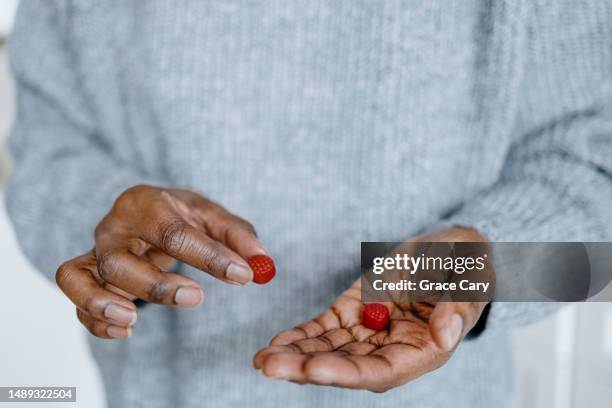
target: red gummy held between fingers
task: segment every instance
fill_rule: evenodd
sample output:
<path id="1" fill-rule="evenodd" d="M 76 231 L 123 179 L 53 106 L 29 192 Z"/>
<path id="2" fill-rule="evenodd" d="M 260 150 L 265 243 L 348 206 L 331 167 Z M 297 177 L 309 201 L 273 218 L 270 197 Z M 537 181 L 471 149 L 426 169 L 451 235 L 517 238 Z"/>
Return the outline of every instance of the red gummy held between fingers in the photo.
<path id="1" fill-rule="evenodd" d="M 276 270 L 273 260 L 269 256 L 263 255 L 256 255 L 248 258 L 248 263 L 253 272 L 253 282 L 257 284 L 263 284 L 267 283 L 274 278 Z"/>
<path id="2" fill-rule="evenodd" d="M 362 319 L 363 325 L 367 328 L 374 330 L 381 330 L 387 327 L 390 320 L 390 316 L 388 308 L 384 305 L 379 303 L 369 303 L 364 306 L 362 312 Z"/>

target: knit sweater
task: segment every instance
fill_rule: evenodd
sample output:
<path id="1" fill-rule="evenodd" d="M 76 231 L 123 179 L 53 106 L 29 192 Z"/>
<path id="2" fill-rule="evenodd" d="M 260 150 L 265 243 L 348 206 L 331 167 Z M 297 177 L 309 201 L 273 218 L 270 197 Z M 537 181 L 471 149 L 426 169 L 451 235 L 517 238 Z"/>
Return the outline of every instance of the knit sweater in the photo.
<path id="1" fill-rule="evenodd" d="M 18 88 L 18 112 L 10 143 L 15 162 L 6 202 L 24 253 L 40 271 L 51 278 L 60 263 L 92 248 L 94 227 L 124 188 L 141 183 L 190 187 L 252 222 L 277 263 L 278 276 L 270 285 L 239 287 L 225 284 L 186 266 L 179 271 L 200 281 L 208 296 L 203 306 L 188 310 L 149 305 L 141 309 L 132 339 L 125 341 L 90 340 L 106 386 L 110 407 L 292 406 L 301 407 L 480 407 L 503 406 L 512 390 L 508 330 L 543 315 L 546 304 L 493 303 L 484 332 L 476 339 L 464 341 L 445 366 L 411 383 L 382 394 L 271 381 L 252 368 L 251 357 L 275 334 L 317 314 L 359 275 L 360 241 L 401 241 L 419 232 L 445 225 L 472 225 L 492 240 L 607 241 L 612 235 L 612 1 L 529 0 L 329 1 L 65 0 L 22 0 L 11 45 L 12 62 Z"/>

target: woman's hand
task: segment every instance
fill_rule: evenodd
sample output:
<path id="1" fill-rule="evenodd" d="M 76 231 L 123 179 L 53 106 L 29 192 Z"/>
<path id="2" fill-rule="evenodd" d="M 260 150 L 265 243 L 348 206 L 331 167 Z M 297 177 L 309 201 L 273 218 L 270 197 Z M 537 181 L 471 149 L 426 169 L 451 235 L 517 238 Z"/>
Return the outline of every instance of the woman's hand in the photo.
<path id="1" fill-rule="evenodd" d="M 228 212 L 220 206 L 189 190 L 177 189 L 165 189 L 148 186 L 135 186 L 120 195 L 109 212 L 98 225 L 95 232 L 95 249 L 60 266 L 56 274 L 57 284 L 76 306 L 78 318 L 91 333 L 102 338 L 128 338 L 136 318 L 135 299 L 177 307 L 191 307 L 199 305 L 203 299 L 203 293 L 198 283 L 188 277 L 166 271 L 178 260 L 186 263 L 226 282 L 243 285 L 249 282 L 253 275 L 246 260 L 253 255 L 266 253 L 262 244 L 257 240 L 254 229 L 248 222 Z"/>
<path id="2" fill-rule="evenodd" d="M 440 302 L 436 304 L 423 302 L 385 303 L 389 310 L 391 320 L 387 329 L 376 331 L 362 326 L 360 316 L 363 306 L 361 299 L 361 280 L 357 280 L 330 308 L 315 318 L 279 334 L 271 340 L 270 346 L 259 351 L 254 358 L 254 366 L 268 377 L 302 383 L 307 383 L 383 392 L 412 380 L 443 365 L 450 357 L 461 340 L 477 322 L 486 304 L 482 302 Z M 472 242 L 485 240 L 474 230 L 452 228 L 438 233 L 416 237 L 413 241 L 434 242 L 449 242 L 453 241 Z"/>

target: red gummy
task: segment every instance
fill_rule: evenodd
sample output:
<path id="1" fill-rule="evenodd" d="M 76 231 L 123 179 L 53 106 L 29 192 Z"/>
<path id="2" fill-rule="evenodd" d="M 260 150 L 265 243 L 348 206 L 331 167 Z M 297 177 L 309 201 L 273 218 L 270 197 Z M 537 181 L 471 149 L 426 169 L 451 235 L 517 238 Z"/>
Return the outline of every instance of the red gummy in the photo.
<path id="1" fill-rule="evenodd" d="M 268 282 L 274 278 L 276 270 L 273 260 L 269 256 L 263 255 L 256 255 L 248 258 L 248 263 L 253 272 L 253 282 L 257 284 L 264 284 Z"/>
<path id="2" fill-rule="evenodd" d="M 382 330 L 388 326 L 390 320 L 390 316 L 388 308 L 384 305 L 379 303 L 370 303 L 365 305 L 362 311 L 362 316 L 361 314 L 363 325 L 366 327 L 373 330 Z"/>

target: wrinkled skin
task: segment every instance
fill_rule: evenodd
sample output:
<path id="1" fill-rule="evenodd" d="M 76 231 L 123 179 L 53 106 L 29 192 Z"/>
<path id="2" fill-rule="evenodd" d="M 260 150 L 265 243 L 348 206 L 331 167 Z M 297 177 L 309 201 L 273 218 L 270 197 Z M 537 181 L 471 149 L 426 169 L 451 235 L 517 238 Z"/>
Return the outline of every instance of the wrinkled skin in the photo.
<path id="1" fill-rule="evenodd" d="M 247 222 L 200 195 L 188 190 L 159 188 L 148 186 L 134 186 L 120 195 L 109 212 L 98 225 L 95 232 L 95 247 L 92 251 L 61 264 L 56 274 L 57 284 L 77 308 L 77 317 L 95 337 L 123 339 L 129 337 L 137 317 L 135 299 L 177 307 L 195 307 L 203 301 L 203 292 L 198 283 L 190 278 L 168 271 L 178 259 L 225 282 L 242 285 L 252 280 L 252 272 L 246 260 L 253 255 L 266 254 L 263 245 L 257 240 L 254 228 Z"/>
<path id="2" fill-rule="evenodd" d="M 361 299 L 361 281 L 357 280 L 349 289 L 342 293 L 331 307 L 313 319 L 300 324 L 279 334 L 272 339 L 269 346 L 259 351 L 254 358 L 254 366 L 267 376 L 275 379 L 286 380 L 302 384 L 306 383 L 383 392 L 412 380 L 443 365 L 451 356 L 461 340 L 477 322 L 485 306 L 486 302 L 387 302 L 391 319 L 388 328 L 378 331 L 362 326 L 360 314 L 363 307 Z M 481 242 L 485 239 L 474 230 L 461 228 L 453 228 L 417 237 L 411 241 L 436 242 Z"/>

